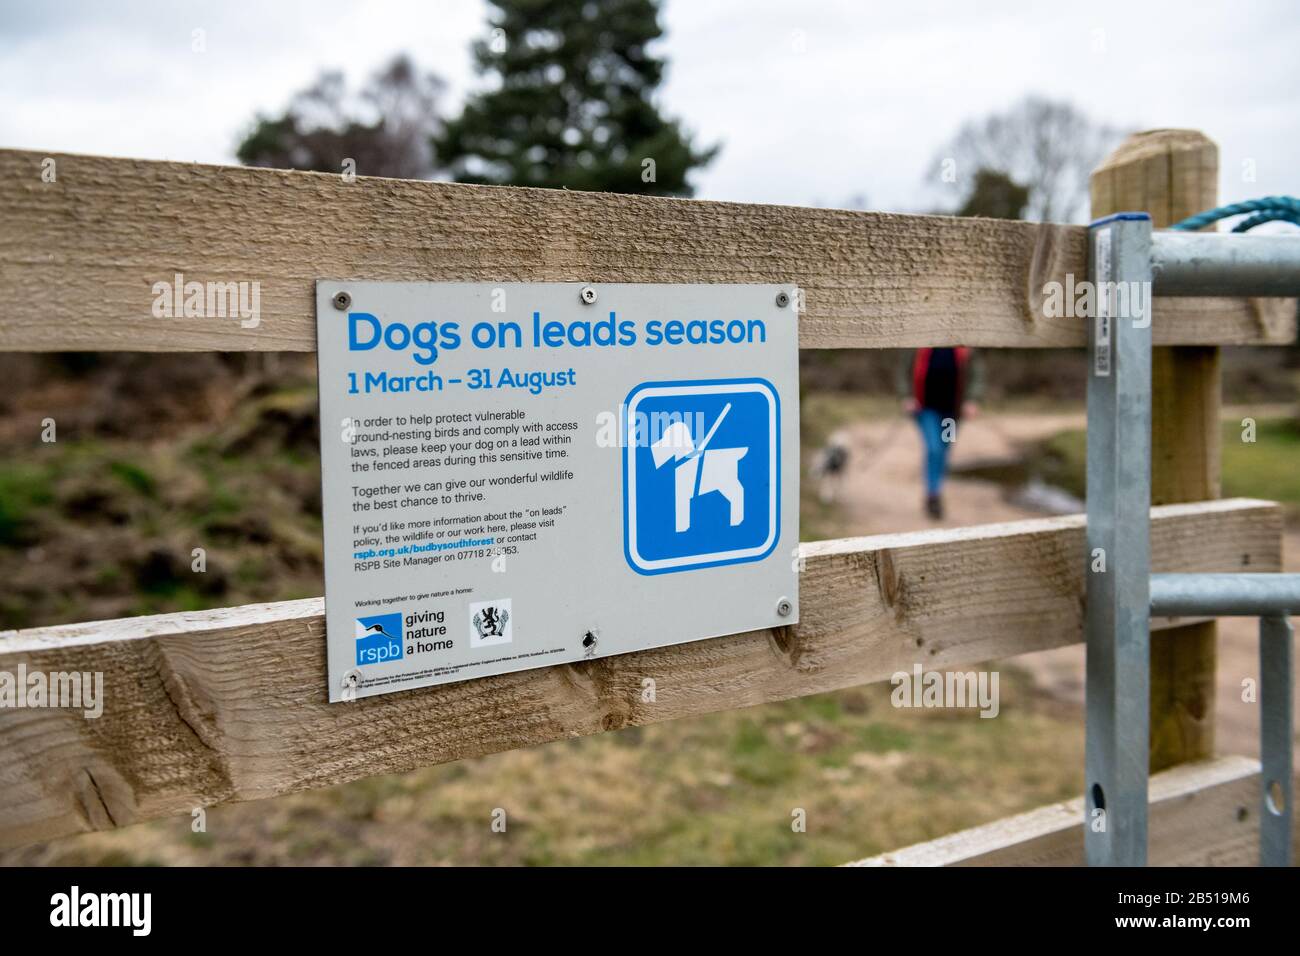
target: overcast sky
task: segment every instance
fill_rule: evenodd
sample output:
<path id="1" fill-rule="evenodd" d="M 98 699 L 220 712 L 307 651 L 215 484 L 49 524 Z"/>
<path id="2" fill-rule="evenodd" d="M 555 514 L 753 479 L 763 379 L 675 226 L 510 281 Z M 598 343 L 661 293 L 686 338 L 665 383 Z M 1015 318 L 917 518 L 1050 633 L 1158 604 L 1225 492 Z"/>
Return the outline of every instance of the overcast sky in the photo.
<path id="1" fill-rule="evenodd" d="M 658 51 L 670 61 L 661 104 L 706 142 L 722 141 L 722 154 L 695 179 L 700 198 L 842 206 L 863 195 L 872 209 L 922 210 L 944 199 L 924 178 L 929 162 L 962 121 L 1000 110 L 1029 92 L 1070 100 L 1098 120 L 1125 127 L 1186 126 L 1207 131 L 1221 146 L 1221 199 L 1226 201 L 1300 191 L 1300 9 L 1295 0 L 1094 0 L 1088 3 L 832 0 L 666 0 L 661 18 L 668 32 Z M 446 109 L 453 112 L 476 81 L 467 44 L 485 32 L 486 6 L 481 0 L 312 0 L 308 2 L 131 0 L 0 0 L 0 146 L 217 163 L 233 162 L 234 147 L 256 111 L 276 111 L 323 68 L 341 67 L 355 84 L 400 50 L 449 81 Z M 191 51 L 195 29 L 204 30 L 205 53 Z M 1243 181 L 1246 161 L 1254 162 L 1255 182 Z"/>

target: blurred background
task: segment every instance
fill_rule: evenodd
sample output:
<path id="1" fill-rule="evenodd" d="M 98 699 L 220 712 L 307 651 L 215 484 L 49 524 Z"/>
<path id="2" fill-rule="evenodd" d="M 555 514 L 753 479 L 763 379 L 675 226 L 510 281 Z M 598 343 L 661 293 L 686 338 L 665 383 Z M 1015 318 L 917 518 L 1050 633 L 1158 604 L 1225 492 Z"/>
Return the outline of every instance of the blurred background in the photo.
<path id="1" fill-rule="evenodd" d="M 1220 201 L 1300 192 L 1300 22 L 1289 3 L 1097 3 L 1054 9 L 1031 3 L 617 0 L 526 0 L 344 3 L 0 2 L 0 147 L 398 177 L 934 214 L 1086 222 L 1089 172 L 1130 132 L 1155 127 L 1198 128 L 1220 144 Z M 1081 647 L 1002 664 L 1001 717 L 982 721 L 973 712 L 894 710 L 888 684 L 563 743 L 210 812 L 206 833 L 177 818 L 0 854 L 2 863 L 838 863 L 1072 796 L 1082 786 Z M 76 354 L 0 357 L 0 630 L 320 595 L 322 590 L 315 358 L 297 354 Z M 963 425 L 942 521 L 921 510 L 921 442 L 898 410 L 892 351 L 803 351 L 804 539 L 970 524 L 1078 510 L 1083 491 L 1083 354 L 1067 350 L 988 350 L 983 415 Z M 1288 507 L 1287 569 L 1300 571 L 1300 348 L 1224 350 L 1224 494 L 1274 498 Z M 1220 749 L 1255 753 L 1254 715 L 1232 692 L 1255 650 L 1249 623 L 1223 627 Z M 845 450 L 845 467 L 831 485 L 814 469 L 830 446 Z M 490 812 L 511 808 L 509 835 L 490 832 Z M 790 807 L 808 809 L 808 833 L 791 833 Z M 1243 416 L 1260 423 L 1254 444 L 1239 441 Z M 194 546 L 208 549 L 207 573 L 190 572 Z M 40 441 L 44 418 L 58 420 L 58 442 Z"/>

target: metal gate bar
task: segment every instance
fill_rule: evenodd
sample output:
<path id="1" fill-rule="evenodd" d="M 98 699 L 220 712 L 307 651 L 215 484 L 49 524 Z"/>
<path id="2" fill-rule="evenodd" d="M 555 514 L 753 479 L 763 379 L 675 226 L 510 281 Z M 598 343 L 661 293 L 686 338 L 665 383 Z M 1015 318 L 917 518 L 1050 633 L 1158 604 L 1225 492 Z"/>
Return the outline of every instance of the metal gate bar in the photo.
<path id="1" fill-rule="evenodd" d="M 1149 529 L 1151 434 L 1151 295 L 1300 295 L 1300 238 L 1154 232 L 1146 213 L 1121 213 L 1093 222 L 1089 234 L 1089 274 L 1094 295 L 1089 332 L 1087 480 L 1086 739 L 1085 851 L 1089 865 L 1145 865 L 1147 858 L 1149 711 L 1149 625 L 1151 616 L 1260 616 L 1261 802 L 1261 864 L 1290 865 L 1293 806 L 1292 759 L 1293 634 L 1287 614 L 1300 608 L 1300 574 L 1150 574 Z"/>
<path id="2" fill-rule="evenodd" d="M 1150 611 L 1153 616 L 1241 616 L 1254 617 L 1300 611 L 1300 574 L 1243 573 L 1239 574 L 1181 573 L 1177 574 L 1153 574 L 1150 581 Z"/>
<path id="3" fill-rule="evenodd" d="M 1126 308 L 1098 293 L 1090 333 L 1092 366 L 1087 395 L 1087 465 L 1086 490 L 1088 559 L 1086 633 L 1086 857 L 1091 865 L 1144 865 L 1146 861 L 1149 710 L 1149 574 L 1151 334 L 1149 313 L 1141 316 L 1141 303 L 1128 296 Z M 1129 281 L 1150 288 L 1151 220 L 1145 213 L 1115 215 L 1094 224 L 1090 232 L 1090 277 L 1095 291 Z M 1128 322 L 1113 313 L 1124 312 Z"/>
<path id="4" fill-rule="evenodd" d="M 1283 613 L 1260 617 L 1260 668 L 1259 692 L 1261 729 L 1261 756 L 1263 791 L 1261 799 L 1261 866 L 1290 866 L 1292 862 L 1293 774 L 1292 758 L 1293 740 L 1293 631 L 1289 620 Z"/>
<path id="5" fill-rule="evenodd" d="M 1292 855 L 1291 834 L 1293 794 L 1293 637 L 1288 612 L 1300 609 L 1300 574 L 1156 574 L 1151 576 L 1150 607 L 1152 616 L 1259 616 L 1259 662 L 1260 746 L 1263 786 L 1261 796 L 1261 865 L 1290 866 Z"/>
<path id="6" fill-rule="evenodd" d="M 1153 235 L 1152 256 L 1153 289 L 1156 295 L 1206 296 L 1219 295 L 1283 296 L 1295 294 L 1296 277 L 1300 272 L 1300 242 L 1292 236 L 1172 232 L 1158 232 Z"/>

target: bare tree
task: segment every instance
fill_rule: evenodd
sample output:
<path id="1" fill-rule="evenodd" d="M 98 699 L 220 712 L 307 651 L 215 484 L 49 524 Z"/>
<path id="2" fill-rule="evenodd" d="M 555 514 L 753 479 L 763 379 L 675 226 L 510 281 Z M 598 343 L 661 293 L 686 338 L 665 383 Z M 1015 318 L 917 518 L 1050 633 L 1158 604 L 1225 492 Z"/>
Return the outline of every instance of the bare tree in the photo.
<path id="1" fill-rule="evenodd" d="M 974 179 L 979 171 L 998 172 L 1030 189 L 1026 218 L 1042 221 L 1070 221 L 1085 212 L 1089 175 L 1126 131 L 1093 121 L 1071 104 L 1030 95 L 1004 112 L 966 123 L 932 161 L 930 176 L 955 187 L 959 197 L 966 197 L 974 187 Z"/>
<path id="2" fill-rule="evenodd" d="M 429 178 L 436 169 L 429 137 L 440 128 L 438 104 L 446 84 L 433 73 L 421 74 L 407 56 L 399 55 L 374 75 L 356 96 L 349 94 L 342 73 L 335 71 L 323 72 L 314 84 L 294 96 L 285 112 L 279 117 L 259 116 L 236 152 L 240 161 L 248 165 L 341 173 L 345 160 L 352 160 L 356 174 L 412 179 Z"/>

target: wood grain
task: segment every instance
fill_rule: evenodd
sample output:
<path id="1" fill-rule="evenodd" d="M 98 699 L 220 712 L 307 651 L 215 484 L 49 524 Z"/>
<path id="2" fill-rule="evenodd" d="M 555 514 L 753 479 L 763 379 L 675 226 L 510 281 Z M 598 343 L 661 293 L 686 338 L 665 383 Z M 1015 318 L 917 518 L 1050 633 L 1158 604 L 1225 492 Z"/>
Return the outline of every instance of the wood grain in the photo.
<path id="1" fill-rule="evenodd" d="M 1260 764 L 1255 760 L 1239 756 L 1229 756 L 1183 765 L 1153 775 L 1150 781 L 1149 863 L 1156 866 L 1256 866 L 1259 861 Z M 1084 866 L 1084 803 L 1081 797 L 859 861 L 849 866 Z M 1300 830 L 1293 837 L 1300 852 Z"/>
<path id="2" fill-rule="evenodd" d="M 514 188 L 360 178 L 348 184 L 338 175 L 55 154 L 57 182 L 41 181 L 43 153 L 0 149 L 0 350 L 314 351 L 314 280 L 320 279 L 710 283 L 795 282 L 806 292 L 799 339 L 804 348 L 949 346 L 1064 347 L 1085 345 L 1085 326 L 1078 318 L 1047 318 L 1042 305 L 1045 282 L 1086 278 L 1084 227 Z M 1283 300 L 1159 299 L 1154 309 L 1156 342 L 1200 344 L 1288 343 L 1295 337 L 1294 309 Z M 247 330 L 234 318 L 154 318 L 152 286 L 179 273 L 189 282 L 259 282 L 260 324 Z"/>
<path id="3" fill-rule="evenodd" d="M 738 708 L 878 681 L 911 667 L 950 668 L 1078 642 L 1082 632 L 1084 518 L 1079 516 L 803 544 L 799 625 L 333 705 L 326 703 L 325 639 L 321 599 L 0 633 L 0 671 L 102 671 L 107 702 L 98 720 L 72 710 L 0 710 L 0 845 L 8 846 L 129 823 L 222 802 L 255 799 L 620 728 Z M 1275 570 L 1280 566 L 1282 515 L 1275 503 L 1237 499 L 1154 509 L 1152 529 L 1153 565 L 1163 571 Z M 646 677 L 655 681 L 654 702 L 643 700 Z"/>

